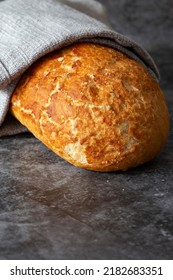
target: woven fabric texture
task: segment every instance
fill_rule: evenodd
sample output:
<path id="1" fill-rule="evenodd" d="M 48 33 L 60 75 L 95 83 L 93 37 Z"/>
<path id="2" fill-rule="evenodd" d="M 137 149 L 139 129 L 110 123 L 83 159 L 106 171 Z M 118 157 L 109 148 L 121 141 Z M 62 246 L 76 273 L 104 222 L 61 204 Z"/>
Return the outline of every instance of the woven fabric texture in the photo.
<path id="1" fill-rule="evenodd" d="M 56 49 L 62 48 L 76 42 L 93 42 L 112 47 L 121 51 L 145 66 L 153 77 L 158 81 L 159 75 L 156 65 L 145 49 L 132 40 L 122 35 L 111 29 L 108 22 L 104 8 L 101 4 L 96 1 L 92 0 L 87 1 L 83 0 L 11 0 L 6 0 L 0 3 L 0 136 L 10 135 L 26 131 L 26 129 L 11 117 L 9 117 L 8 111 L 10 98 L 16 85 L 22 74 L 32 63 L 42 56 Z"/>

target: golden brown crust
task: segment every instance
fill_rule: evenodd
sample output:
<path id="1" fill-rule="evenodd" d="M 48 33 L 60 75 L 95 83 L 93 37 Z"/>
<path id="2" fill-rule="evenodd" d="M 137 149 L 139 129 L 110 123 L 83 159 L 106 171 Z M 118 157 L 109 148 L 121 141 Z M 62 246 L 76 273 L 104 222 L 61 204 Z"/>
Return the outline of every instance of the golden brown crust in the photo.
<path id="1" fill-rule="evenodd" d="M 61 51 L 56 51 L 42 58 L 32 65 L 29 70 L 25 72 L 14 92 L 11 101 L 11 110 L 15 117 L 31 131 L 40 140 L 57 154 L 76 166 L 98 171 L 124 170 L 141 164 L 152 159 L 160 152 L 166 141 L 169 128 L 169 116 L 164 97 L 159 86 L 148 73 L 144 67 L 120 52 L 110 48 L 88 43 L 71 46 Z"/>

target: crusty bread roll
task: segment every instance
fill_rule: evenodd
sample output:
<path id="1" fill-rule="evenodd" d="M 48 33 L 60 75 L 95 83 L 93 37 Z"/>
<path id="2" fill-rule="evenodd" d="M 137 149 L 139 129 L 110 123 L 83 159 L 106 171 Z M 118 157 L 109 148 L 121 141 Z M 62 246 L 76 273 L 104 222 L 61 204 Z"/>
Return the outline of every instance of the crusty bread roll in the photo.
<path id="1" fill-rule="evenodd" d="M 167 139 L 169 127 L 169 116 L 164 96 L 158 84 L 150 75 L 145 68 L 134 60 L 114 49 L 89 43 L 80 43 L 49 54 L 35 62 L 23 75 L 14 92 L 11 101 L 11 111 L 14 116 L 47 146 L 64 159 L 76 166 L 97 171 L 105 171 L 124 170 L 137 166 L 154 158 L 162 149 Z"/>

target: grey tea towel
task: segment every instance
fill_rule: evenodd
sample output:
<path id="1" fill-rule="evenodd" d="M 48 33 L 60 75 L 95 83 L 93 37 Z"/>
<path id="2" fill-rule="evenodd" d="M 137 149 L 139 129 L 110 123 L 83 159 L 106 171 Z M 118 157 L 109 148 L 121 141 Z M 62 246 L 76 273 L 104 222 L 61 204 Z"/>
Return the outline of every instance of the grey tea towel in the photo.
<path id="1" fill-rule="evenodd" d="M 0 136 L 8 135 L 26 131 L 26 129 L 11 117 L 7 116 L 10 98 L 15 86 L 23 72 L 36 60 L 47 53 L 71 44 L 75 42 L 93 42 L 112 47 L 119 50 L 143 64 L 153 76 L 157 80 L 159 76 L 157 68 L 149 54 L 140 46 L 135 42 L 124 36 L 112 30 L 107 23 L 103 6 L 99 3 L 93 0 L 12 0 L 0 1 Z"/>

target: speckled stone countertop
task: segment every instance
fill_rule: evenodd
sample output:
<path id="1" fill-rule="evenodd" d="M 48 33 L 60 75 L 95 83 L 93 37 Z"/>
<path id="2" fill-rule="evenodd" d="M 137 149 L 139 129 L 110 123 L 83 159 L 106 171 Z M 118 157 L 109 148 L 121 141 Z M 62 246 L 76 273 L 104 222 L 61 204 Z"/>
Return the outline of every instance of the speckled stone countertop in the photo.
<path id="1" fill-rule="evenodd" d="M 100 173 L 83 170 L 75 167 L 58 157 L 30 134 L 26 134 L 0 139 L 0 259 L 173 259 L 173 132 L 171 127 L 170 134 L 167 145 L 161 154 L 153 161 L 140 167 L 126 172 L 106 173 Z M 153 56 L 161 72 L 161 86 L 165 93 L 171 117 L 173 120 L 173 35 L 173 17 L 172 0 L 157 1 L 127 0 L 118 1 L 108 0 L 99 0 L 107 6 L 110 19 L 114 28 L 141 43 Z"/>

